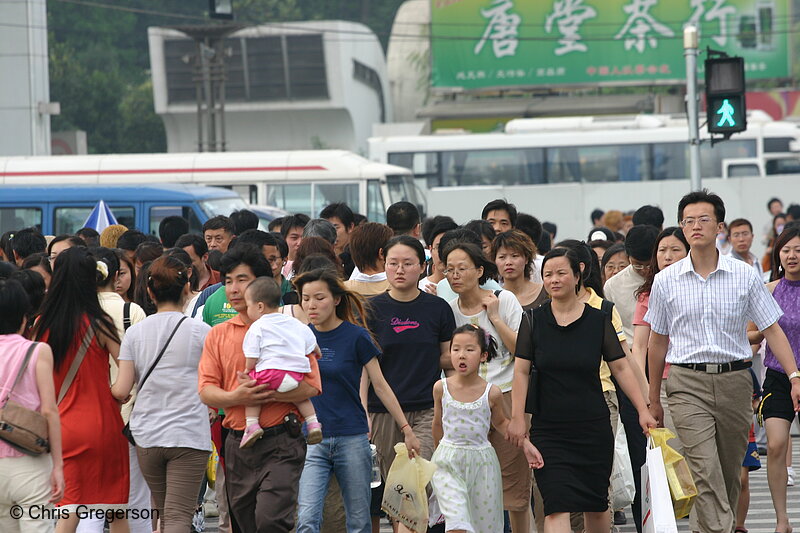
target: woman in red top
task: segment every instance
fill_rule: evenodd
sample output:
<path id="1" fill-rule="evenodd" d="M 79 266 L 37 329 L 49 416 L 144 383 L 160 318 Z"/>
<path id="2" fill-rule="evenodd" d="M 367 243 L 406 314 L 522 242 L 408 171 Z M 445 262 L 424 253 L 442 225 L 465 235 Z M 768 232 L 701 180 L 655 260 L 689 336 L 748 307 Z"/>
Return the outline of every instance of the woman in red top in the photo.
<path id="1" fill-rule="evenodd" d="M 53 351 L 55 388 L 62 427 L 65 490 L 63 499 L 57 504 L 62 510 L 57 527 L 58 532 L 74 532 L 80 519 L 78 512 L 95 514 L 127 507 L 129 480 L 128 446 L 121 432 L 123 426 L 118 403 L 111 394 L 109 382 L 109 354 L 116 359 L 119 349 L 119 339 L 113 322 L 100 306 L 95 289 L 97 280 L 109 274 L 84 247 L 71 247 L 56 258 L 54 276 L 35 329 L 36 339 L 48 342 Z M 88 346 L 71 384 L 64 383 L 84 343 Z M 127 521 L 116 519 L 111 522 L 111 533 L 128 532 Z"/>

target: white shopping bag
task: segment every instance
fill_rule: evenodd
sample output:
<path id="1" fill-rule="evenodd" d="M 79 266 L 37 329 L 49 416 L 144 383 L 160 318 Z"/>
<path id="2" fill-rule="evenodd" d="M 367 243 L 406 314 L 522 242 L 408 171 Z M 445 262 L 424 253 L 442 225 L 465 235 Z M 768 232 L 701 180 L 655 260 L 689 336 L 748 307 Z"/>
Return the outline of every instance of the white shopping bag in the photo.
<path id="1" fill-rule="evenodd" d="M 610 481 L 611 493 L 611 505 L 613 510 L 622 509 L 628 507 L 633 501 L 635 497 L 635 484 L 627 443 L 626 435 L 623 424 L 619 419 L 617 426 L 615 441 L 613 468 Z"/>
<path id="2" fill-rule="evenodd" d="M 642 468 L 641 475 L 642 529 L 643 533 L 678 533 L 664 463 L 661 447 L 650 448 L 649 443 L 646 453 L 646 461 Z"/>

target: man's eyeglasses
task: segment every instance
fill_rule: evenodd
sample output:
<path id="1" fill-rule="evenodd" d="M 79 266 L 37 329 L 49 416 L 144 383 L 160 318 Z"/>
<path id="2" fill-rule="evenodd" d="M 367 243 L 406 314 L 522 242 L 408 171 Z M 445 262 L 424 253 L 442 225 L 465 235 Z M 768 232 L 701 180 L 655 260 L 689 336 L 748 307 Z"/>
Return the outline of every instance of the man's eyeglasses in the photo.
<path id="1" fill-rule="evenodd" d="M 697 221 L 704 226 L 712 223 L 713 219 L 708 216 L 702 216 L 698 218 L 690 217 L 683 219 L 679 224 L 683 227 L 690 227 L 694 226 Z"/>

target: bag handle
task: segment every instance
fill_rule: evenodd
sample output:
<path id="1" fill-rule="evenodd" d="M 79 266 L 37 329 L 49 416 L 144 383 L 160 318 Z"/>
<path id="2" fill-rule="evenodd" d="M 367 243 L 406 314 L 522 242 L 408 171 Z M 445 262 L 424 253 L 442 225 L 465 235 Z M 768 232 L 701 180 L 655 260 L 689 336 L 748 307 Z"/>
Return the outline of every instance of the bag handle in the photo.
<path id="1" fill-rule="evenodd" d="M 94 329 L 90 323 L 82 340 L 80 349 L 79 350 L 69 369 L 58 395 L 57 404 L 58 406 L 65 396 L 69 389 L 88 350 L 95 335 Z"/>
<path id="2" fill-rule="evenodd" d="M 162 349 L 149 369 L 139 384 L 138 389 L 140 391 L 147 380 L 164 354 L 167 348 L 171 342 L 174 336 L 181 325 L 188 317 L 183 316 L 171 333 Z"/>
<path id="3" fill-rule="evenodd" d="M 25 356 L 21 366 L 16 376 L 13 384 L 9 390 L 0 408 L 4 408 L 10 399 L 11 394 L 22 378 L 32 355 L 39 343 L 34 341 L 28 348 Z"/>

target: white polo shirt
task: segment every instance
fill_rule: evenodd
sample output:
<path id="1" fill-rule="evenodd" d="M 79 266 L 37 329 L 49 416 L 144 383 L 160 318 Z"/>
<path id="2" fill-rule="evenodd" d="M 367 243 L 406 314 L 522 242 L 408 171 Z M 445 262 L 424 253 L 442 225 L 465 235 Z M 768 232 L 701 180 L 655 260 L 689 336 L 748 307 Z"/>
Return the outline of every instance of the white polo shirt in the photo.
<path id="1" fill-rule="evenodd" d="M 718 253 L 717 268 L 704 280 L 694 269 L 690 253 L 687 257 L 671 265 L 657 274 L 650 295 L 649 308 L 645 318 L 655 333 L 670 336 L 670 341 L 666 361 L 672 364 L 699 363 L 724 363 L 750 359 L 752 355 L 746 333 L 747 320 L 753 321 L 760 331 L 775 323 L 783 314 L 779 306 L 752 267 L 746 263 Z"/>

